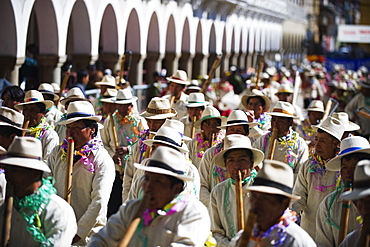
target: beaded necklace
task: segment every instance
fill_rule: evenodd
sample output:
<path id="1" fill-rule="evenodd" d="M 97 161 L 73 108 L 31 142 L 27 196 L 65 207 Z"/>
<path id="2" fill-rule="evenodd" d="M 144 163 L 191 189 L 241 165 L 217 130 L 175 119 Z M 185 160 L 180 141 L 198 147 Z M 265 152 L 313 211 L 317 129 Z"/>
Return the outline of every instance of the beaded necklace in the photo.
<path id="1" fill-rule="evenodd" d="M 89 160 L 87 156 L 93 151 L 104 147 L 102 141 L 99 139 L 95 137 L 89 141 L 83 146 L 78 150 L 74 150 L 74 157 L 76 157 L 81 156 L 80 161 L 83 164 L 85 169 L 93 173 L 95 170 L 94 164 Z M 68 142 L 66 138 L 63 140 L 62 147 L 62 154 L 61 158 L 62 160 L 66 158 L 67 153 L 68 149 Z"/>
<path id="2" fill-rule="evenodd" d="M 137 163 L 141 163 L 141 162 L 146 155 L 146 151 L 148 146 L 142 141 L 146 140 L 149 137 L 150 131 L 149 129 L 146 129 L 141 132 L 140 131 L 139 138 L 139 152 L 140 150 L 139 162 Z"/>
<path id="3" fill-rule="evenodd" d="M 203 133 L 197 133 L 195 137 L 196 143 L 196 145 L 194 146 L 198 147 L 199 153 L 198 151 L 197 156 L 200 160 L 202 158 L 205 152 L 210 146 L 209 140 L 205 140 L 204 137 Z M 223 135 L 221 132 L 217 132 L 219 133 L 216 133 L 216 137 L 213 141 L 211 146 L 213 146 L 219 143 L 223 140 Z"/>
<path id="4" fill-rule="evenodd" d="M 224 206 L 226 213 L 226 218 L 230 228 L 229 236 L 231 238 L 235 236 L 235 227 L 232 219 L 235 213 L 234 210 L 232 213 L 231 210 L 231 203 L 229 197 L 229 196 L 231 189 L 231 184 L 235 185 L 235 180 L 231 178 L 230 178 L 227 183 L 227 189 L 225 190 L 224 203 L 225 201 Z M 257 175 L 257 171 L 254 169 L 251 170 L 251 175 L 246 178 L 242 180 L 242 184 L 249 184 L 253 183 L 254 179 Z"/>
<path id="5" fill-rule="evenodd" d="M 118 134 L 123 134 L 123 135 L 131 147 L 135 142 L 136 142 L 140 133 L 138 130 L 138 116 L 132 109 L 129 113 L 129 114 L 124 117 L 123 117 L 119 114 L 117 110 L 113 113 L 113 116 L 114 120 L 117 124 L 118 122 L 117 129 L 120 133 Z M 128 123 L 130 125 L 133 133 L 129 136 L 128 136 L 127 132 L 123 126 Z"/>
<path id="6" fill-rule="evenodd" d="M 56 194 L 56 189 L 53 187 L 54 181 L 52 177 L 48 177 L 47 179 L 42 179 L 42 187 L 38 188 L 36 192 L 30 195 L 24 197 L 20 199 L 14 196 L 14 202 L 13 204 L 18 213 L 21 214 L 27 223 L 26 229 L 32 236 L 35 241 L 41 243 L 41 246 L 53 246 L 53 244 L 47 239 L 42 230 L 43 225 L 40 219 L 41 214 L 45 208 L 49 203 L 51 195 Z"/>
<path id="7" fill-rule="evenodd" d="M 294 171 L 296 166 L 295 161 L 297 156 L 293 151 L 293 150 L 297 143 L 298 149 L 296 150 L 300 150 L 300 145 L 298 141 L 298 135 L 295 131 L 290 130 L 288 134 L 285 136 L 276 139 L 279 144 L 283 146 L 287 147 L 287 149 L 285 155 L 285 161 L 293 170 Z M 270 132 L 265 135 L 263 142 L 263 150 L 266 150 L 267 145 L 267 141 L 268 139 L 271 144 L 271 139 L 272 133 L 270 129 Z"/>
<path id="8" fill-rule="evenodd" d="M 46 122 L 46 118 L 44 117 L 42 117 L 39 124 L 38 125 L 34 127 L 30 127 L 28 133 L 27 131 L 27 136 L 35 137 L 36 138 L 40 140 L 45 136 L 47 130 L 52 129 L 52 127 Z"/>

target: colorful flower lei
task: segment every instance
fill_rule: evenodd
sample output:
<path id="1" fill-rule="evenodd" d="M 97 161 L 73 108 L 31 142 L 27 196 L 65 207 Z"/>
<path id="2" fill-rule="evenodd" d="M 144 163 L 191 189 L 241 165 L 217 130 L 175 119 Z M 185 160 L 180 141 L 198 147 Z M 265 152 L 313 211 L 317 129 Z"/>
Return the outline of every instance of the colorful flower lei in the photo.
<path id="1" fill-rule="evenodd" d="M 131 146 L 136 142 L 140 134 L 138 130 L 138 116 L 132 109 L 127 116 L 123 117 L 119 115 L 117 110 L 113 113 L 112 117 L 113 116 L 115 122 L 118 123 L 117 128 L 118 135 L 123 134 L 123 135 L 127 141 Z M 133 132 L 134 133 L 129 136 L 128 136 L 124 127 L 122 126 L 128 123 L 131 127 Z"/>
<path id="2" fill-rule="evenodd" d="M 308 119 L 306 119 L 300 123 L 302 124 L 297 127 L 301 130 L 301 131 L 303 134 L 306 140 L 307 139 L 311 140 L 313 138 L 316 131 L 312 128 L 310 123 Z"/>
<path id="3" fill-rule="evenodd" d="M 52 125 L 51 127 L 46 121 L 46 118 L 44 117 L 42 117 L 39 124 L 38 125 L 34 127 L 30 127 L 28 133 L 27 131 L 27 136 L 35 137 L 36 138 L 40 140 L 45 136 L 47 130 L 52 129 Z"/>
<path id="4" fill-rule="evenodd" d="M 74 151 L 74 157 L 79 156 L 81 156 L 80 161 L 84 166 L 85 169 L 93 173 L 95 170 L 94 164 L 89 160 L 87 156 L 93 151 L 104 147 L 102 141 L 98 139 L 95 137 L 79 149 Z M 65 159 L 67 154 L 68 148 L 68 142 L 66 138 L 63 140 L 62 147 L 62 154 L 61 159 Z"/>
<path id="5" fill-rule="evenodd" d="M 18 213 L 21 214 L 27 223 L 26 229 L 32 236 L 35 241 L 41 243 L 41 246 L 53 246 L 53 244 L 48 240 L 44 234 L 42 229 L 43 225 L 40 219 L 40 215 L 47 205 L 49 204 L 50 198 L 53 194 L 56 194 L 56 190 L 53 186 L 54 180 L 51 176 L 46 179 L 42 179 L 42 187 L 38 188 L 36 192 L 30 195 L 24 197 L 20 199 L 14 196 L 14 202 L 13 204 Z"/>
<path id="6" fill-rule="evenodd" d="M 139 138 L 139 153 L 140 151 L 139 163 L 141 163 L 141 162 L 146 155 L 146 151 L 148 146 L 142 141 L 146 140 L 149 136 L 150 134 L 150 130 L 148 129 L 146 129 L 141 132 L 140 131 Z"/>
<path id="7" fill-rule="evenodd" d="M 195 137 L 196 143 L 196 147 L 198 147 L 199 153 L 198 151 L 197 156 L 200 160 L 203 156 L 205 151 L 209 148 L 210 148 L 210 144 L 209 141 L 204 139 L 204 137 L 203 133 L 197 133 Z M 221 132 L 217 132 L 219 133 L 216 133 L 216 137 L 213 141 L 211 146 L 213 146 L 223 141 L 223 135 Z"/>
<path id="8" fill-rule="evenodd" d="M 219 183 L 226 180 L 228 178 L 224 175 L 227 175 L 227 170 L 225 169 L 223 169 L 216 165 L 214 165 L 212 171 L 212 175 L 215 181 L 217 181 L 217 183 Z M 224 144 L 224 140 L 221 141 L 223 142 L 218 143 L 215 147 L 214 157 L 215 156 L 223 149 Z"/>
<path id="9" fill-rule="evenodd" d="M 255 122 L 259 123 L 258 127 L 261 129 L 263 128 L 265 124 L 269 123 L 271 120 L 271 116 L 266 114 L 265 112 L 259 115 L 261 116 L 257 119 L 254 119 L 254 123 Z"/>

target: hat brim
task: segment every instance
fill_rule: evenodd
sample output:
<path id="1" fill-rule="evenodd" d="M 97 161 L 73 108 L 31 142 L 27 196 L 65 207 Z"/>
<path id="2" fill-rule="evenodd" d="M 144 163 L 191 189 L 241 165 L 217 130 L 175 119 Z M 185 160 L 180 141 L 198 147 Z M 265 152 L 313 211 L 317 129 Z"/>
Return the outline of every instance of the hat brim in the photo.
<path id="1" fill-rule="evenodd" d="M 51 172 L 50 168 L 42 161 L 37 159 L 32 158 L 12 157 L 8 157 L 1 160 L 0 159 L 0 164 L 8 165 L 17 166 L 30 169 L 38 170 L 46 172 Z"/>
<path id="2" fill-rule="evenodd" d="M 199 92 L 202 88 L 198 86 L 189 86 L 185 88 L 187 89 L 185 90 L 199 90 Z"/>
<path id="3" fill-rule="evenodd" d="M 187 107 L 199 107 L 204 106 L 204 107 L 209 105 L 209 102 L 207 101 L 199 103 L 185 103 L 184 105 Z"/>
<path id="4" fill-rule="evenodd" d="M 222 129 L 226 129 L 228 127 L 238 125 L 249 125 L 249 128 L 252 128 L 258 125 L 260 125 L 259 123 L 255 122 L 250 122 L 246 123 L 235 123 L 223 125 L 218 127 L 218 128 Z"/>
<path id="5" fill-rule="evenodd" d="M 160 174 L 167 175 L 174 177 L 181 180 L 185 182 L 191 181 L 195 180 L 193 178 L 185 175 L 181 175 L 170 171 L 162 168 L 149 166 L 145 166 L 137 163 L 134 163 L 134 166 L 138 169 L 143 170 L 149 172 Z"/>
<path id="6" fill-rule="evenodd" d="M 154 142 L 155 143 L 161 143 L 167 145 L 168 145 L 175 148 L 181 152 L 182 153 L 188 153 L 189 151 L 188 149 L 181 146 L 182 147 L 177 146 L 173 144 L 162 140 L 148 139 L 146 140 L 144 140 L 143 143 L 149 146 L 152 146 Z"/>
<path id="7" fill-rule="evenodd" d="M 43 101 L 33 101 L 21 103 L 14 106 L 17 110 L 23 110 L 24 105 L 26 105 L 38 103 L 42 103 L 44 104 L 46 109 L 52 108 L 51 107 L 55 104 L 51 101 L 49 100 L 45 100 Z"/>
<path id="8" fill-rule="evenodd" d="M 211 119 L 212 119 L 216 118 L 221 120 L 221 125 L 219 126 L 225 125 L 227 121 L 227 118 L 223 116 L 207 116 L 199 120 L 197 120 L 194 124 L 194 125 L 196 128 L 200 128 L 201 127 L 201 123 L 206 120 Z"/>
<path id="9" fill-rule="evenodd" d="M 5 147 L 4 149 L 1 145 L 0 148 L 0 155 L 3 155 L 7 153 L 7 151 L 5 149 Z"/>
<path id="10" fill-rule="evenodd" d="M 341 159 L 345 156 L 350 155 L 348 154 L 359 153 L 365 153 L 370 154 L 370 148 L 367 148 L 363 149 L 358 149 L 353 151 L 347 152 L 343 154 L 337 156 L 332 159 L 325 165 L 328 170 L 331 171 L 340 171 L 341 169 Z"/>
<path id="11" fill-rule="evenodd" d="M 370 188 L 355 188 L 351 191 L 348 191 L 341 194 L 340 198 L 347 201 L 352 200 L 357 200 L 366 197 L 370 195 Z"/>
<path id="12" fill-rule="evenodd" d="M 281 117 L 285 117 L 294 119 L 298 119 L 299 117 L 292 115 L 287 114 L 278 112 L 267 112 L 268 115 L 272 116 Z"/>
<path id="13" fill-rule="evenodd" d="M 60 102 L 64 107 L 65 105 L 68 101 L 80 101 L 78 100 L 83 101 L 89 101 L 89 100 L 85 98 L 75 97 L 67 97 L 69 98 L 64 98 L 60 100 Z"/>
<path id="14" fill-rule="evenodd" d="M 59 100 L 59 96 L 56 94 L 51 92 L 41 91 L 40 91 L 42 94 L 53 95 L 54 98 L 52 99 L 55 101 Z"/>
<path id="15" fill-rule="evenodd" d="M 138 99 L 138 97 L 134 96 L 130 99 L 124 100 L 117 100 L 117 98 L 115 97 L 109 98 L 103 101 L 103 100 L 100 101 L 104 102 L 118 104 L 129 104 L 137 101 Z"/>
<path id="16" fill-rule="evenodd" d="M 282 91 L 281 92 L 277 92 L 275 93 L 276 97 L 278 94 L 286 93 L 291 94 L 293 94 L 293 91 Z"/>
<path id="17" fill-rule="evenodd" d="M 350 121 L 348 127 L 347 125 L 344 131 L 347 131 L 348 132 L 360 130 L 360 126 Z"/>
<path id="18" fill-rule="evenodd" d="M 269 194 L 282 195 L 287 197 L 291 199 L 291 201 L 296 201 L 300 199 L 302 197 L 294 195 L 273 187 L 267 186 L 263 186 L 257 185 L 255 186 L 251 185 L 246 188 L 246 190 L 251 191 L 260 192 Z"/>
<path id="19" fill-rule="evenodd" d="M 14 125 L 4 122 L 0 122 L 0 126 L 7 126 L 12 127 L 16 129 L 21 130 L 23 132 L 28 132 L 29 130 L 28 129 L 24 129 L 20 127 L 18 127 Z"/>
<path id="20" fill-rule="evenodd" d="M 145 111 L 144 112 L 140 114 L 140 116 L 148 119 L 164 119 L 172 117 L 175 117 L 177 115 L 177 111 L 171 108 L 171 113 L 159 114 L 147 113 L 149 112 Z"/>
<path id="21" fill-rule="evenodd" d="M 264 153 L 261 151 L 257 149 L 253 148 L 249 148 L 241 145 L 242 146 L 235 146 L 226 150 L 223 150 L 218 153 L 215 157 L 215 164 L 219 167 L 223 169 L 227 169 L 226 166 L 224 159 L 224 154 L 228 151 L 236 149 L 247 149 L 251 151 L 253 155 L 253 161 L 254 159 L 253 168 L 260 164 L 264 159 Z"/>
<path id="22" fill-rule="evenodd" d="M 319 108 L 310 108 L 312 109 L 308 108 L 307 107 L 307 111 L 321 112 L 324 113 L 325 111 L 323 109 Z"/>
<path id="23" fill-rule="evenodd" d="M 104 86 L 102 85 L 113 87 L 115 88 L 116 86 L 116 84 L 105 82 L 96 82 L 95 85 L 98 86 Z"/>
<path id="24" fill-rule="evenodd" d="M 249 98 L 254 97 L 262 97 L 260 98 L 264 99 L 265 103 L 264 110 L 266 111 L 270 109 L 271 103 L 270 99 L 266 96 L 258 95 L 243 95 L 241 99 L 241 101 L 242 105 L 246 108 L 244 109 L 248 109 L 247 106 L 247 102 Z"/>
<path id="25" fill-rule="evenodd" d="M 102 118 L 102 116 L 91 116 L 89 117 L 78 117 L 65 120 L 57 123 L 59 125 L 67 125 L 74 122 L 81 120 L 95 120 L 93 121 L 99 122 Z"/>
<path id="26" fill-rule="evenodd" d="M 171 77 L 166 77 L 166 80 L 170 82 L 173 82 L 184 85 L 190 85 L 190 82 L 189 81 L 185 81 L 176 79 L 172 79 Z"/>

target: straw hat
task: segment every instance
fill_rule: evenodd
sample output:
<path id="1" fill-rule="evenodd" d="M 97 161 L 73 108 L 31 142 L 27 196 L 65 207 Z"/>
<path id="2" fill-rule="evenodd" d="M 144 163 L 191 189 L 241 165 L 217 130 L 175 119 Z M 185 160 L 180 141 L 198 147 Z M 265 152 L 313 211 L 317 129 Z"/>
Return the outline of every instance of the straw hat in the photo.
<path id="1" fill-rule="evenodd" d="M 205 101 L 205 97 L 203 93 L 190 93 L 189 96 L 188 101 L 185 103 L 186 107 L 197 107 L 210 105 L 208 101 Z"/>
<path id="2" fill-rule="evenodd" d="M 19 130 L 26 131 L 30 131 L 26 129 L 24 129 L 22 127 L 24 120 L 24 115 L 10 108 L 3 106 L 1 107 L 0 108 L 0 126 L 9 126 L 15 128 Z"/>
<path id="3" fill-rule="evenodd" d="M 139 115 L 145 118 L 150 119 L 164 119 L 172 117 L 176 117 L 177 113 L 175 109 L 171 108 L 170 103 L 168 99 L 157 97 L 153 97 L 150 101 L 145 111 Z"/>
<path id="4" fill-rule="evenodd" d="M 322 101 L 320 100 L 312 100 L 307 109 L 307 111 L 313 111 L 320 112 L 324 113 L 325 109 L 324 111 L 324 105 Z"/>
<path id="5" fill-rule="evenodd" d="M 149 172 L 171 176 L 186 182 L 187 181 L 193 181 L 194 179 L 190 177 L 185 175 L 186 173 L 187 161 L 183 154 L 169 147 L 161 146 L 156 148 L 156 149 L 148 160 L 147 166 L 136 163 L 134 163 L 134 166 L 139 169 Z"/>
<path id="6" fill-rule="evenodd" d="M 223 116 L 221 116 L 219 111 L 214 107 L 210 105 L 211 106 L 207 106 L 203 112 L 202 115 L 201 119 L 195 122 L 194 125 L 197 129 L 198 128 L 200 127 L 202 122 L 205 120 L 214 118 L 221 119 L 221 125 L 225 125 L 227 118 Z"/>
<path id="7" fill-rule="evenodd" d="M 61 89 L 59 84 L 54 82 L 52 83 L 51 84 L 53 88 L 54 93 L 58 94 L 59 93 Z"/>
<path id="8" fill-rule="evenodd" d="M 180 133 L 175 129 L 170 127 L 165 126 L 161 126 L 153 139 L 148 139 L 143 141 L 143 143 L 149 146 L 152 146 L 154 142 L 155 143 L 162 143 L 170 146 L 175 148 L 181 152 L 182 153 L 186 153 L 190 151 L 185 147 L 182 147 L 182 137 Z"/>
<path id="9" fill-rule="evenodd" d="M 265 102 L 264 110 L 266 111 L 270 108 L 271 102 L 269 98 L 263 94 L 263 92 L 259 90 L 255 89 L 253 89 L 251 93 L 252 94 L 247 95 L 243 95 L 241 99 L 241 102 L 245 109 L 248 109 L 247 104 L 249 98 L 254 97 L 261 97 Z"/>
<path id="10" fill-rule="evenodd" d="M 192 140 L 193 139 L 189 137 L 184 135 L 184 125 L 181 121 L 172 119 L 166 119 L 163 125 L 161 126 L 165 126 L 170 127 L 178 131 L 178 132 L 181 136 L 183 140 L 188 141 Z"/>
<path id="11" fill-rule="evenodd" d="M 172 76 L 168 77 L 166 77 L 166 80 L 176 83 L 185 85 L 189 85 L 191 83 L 188 80 L 187 73 L 185 71 L 181 70 L 177 70 Z"/>
<path id="12" fill-rule="evenodd" d="M 83 93 L 80 88 L 76 87 L 74 87 L 69 90 L 64 98 L 60 100 L 60 102 L 63 106 L 64 105 L 69 101 L 73 101 L 78 100 L 88 101 L 88 99 L 86 99 Z"/>
<path id="13" fill-rule="evenodd" d="M 249 123 L 247 115 L 244 111 L 240 110 L 233 110 L 230 114 L 227 120 L 226 124 L 219 127 L 221 129 L 225 129 L 230 126 L 239 125 L 249 125 L 249 128 L 253 128 L 254 126 L 258 125 L 258 123 L 250 122 Z"/>
<path id="14" fill-rule="evenodd" d="M 102 81 L 98 82 L 95 83 L 96 86 L 101 86 L 103 85 L 115 88 L 116 86 L 116 81 L 115 77 L 114 77 L 110 75 L 105 75 L 102 79 Z"/>
<path id="15" fill-rule="evenodd" d="M 46 109 L 48 109 L 52 107 L 54 103 L 52 101 L 48 100 L 44 100 L 42 93 L 36 90 L 30 90 L 25 94 L 24 103 L 21 103 L 17 105 L 15 105 L 15 108 L 18 110 L 23 110 L 23 106 L 25 105 L 37 103 L 42 103 L 44 104 Z"/>
<path id="16" fill-rule="evenodd" d="M 258 149 L 253 148 L 250 140 L 247 136 L 236 134 L 232 134 L 227 136 L 224 138 L 224 149 L 215 156 L 215 164 L 219 167 L 223 169 L 226 169 L 226 163 L 225 165 L 224 155 L 227 151 L 235 149 L 247 149 L 251 151 L 252 152 L 254 161 L 253 166 L 254 167 L 261 163 L 263 161 L 264 157 L 264 156 L 263 152 Z"/>
<path id="17" fill-rule="evenodd" d="M 200 91 L 202 89 L 199 84 L 199 81 L 194 79 L 195 80 L 191 80 L 191 84 L 190 84 L 185 88 L 188 90 L 196 90 Z"/>
<path id="18" fill-rule="evenodd" d="M 318 129 L 320 129 L 326 132 L 334 137 L 340 141 L 343 135 L 344 131 L 344 127 L 345 127 L 343 123 L 337 119 L 329 116 L 329 117 L 324 120 L 321 124 L 312 126 L 313 129 L 317 132 Z"/>
<path id="19" fill-rule="evenodd" d="M 335 88 L 340 89 L 346 91 L 348 90 L 348 86 L 346 82 L 344 81 L 340 81 L 342 82 L 339 82 L 338 86 Z"/>
<path id="20" fill-rule="evenodd" d="M 275 93 L 275 95 L 277 95 L 281 93 L 287 93 L 292 94 L 293 92 L 293 91 L 290 86 L 289 84 L 281 84 L 279 87 L 278 92 Z"/>
<path id="21" fill-rule="evenodd" d="M 101 120 L 102 116 L 97 116 L 95 115 L 95 111 L 93 106 L 90 102 L 84 101 L 75 101 L 70 103 L 68 108 L 67 111 L 66 120 L 59 122 L 58 124 L 62 125 L 66 125 L 71 123 L 74 122 L 85 119 L 86 120 L 93 120 L 97 122 Z"/>
<path id="22" fill-rule="evenodd" d="M 7 151 L 5 149 L 5 147 L 4 149 L 1 145 L 0 148 L 0 155 L 3 155 L 7 153 Z"/>
<path id="23" fill-rule="evenodd" d="M 293 118 L 299 118 L 294 115 L 294 111 L 295 112 L 293 105 L 291 103 L 282 101 L 278 101 L 272 111 L 267 113 L 268 114 L 272 116 L 282 117 Z"/>
<path id="24" fill-rule="evenodd" d="M 16 166 L 37 170 L 48 172 L 52 172 L 51 171 L 48 166 L 43 162 L 42 155 L 42 146 L 41 141 L 36 138 L 30 137 L 21 137 L 15 136 L 14 141 L 10 144 L 6 158 L 0 160 L 0 164 Z"/>
<path id="25" fill-rule="evenodd" d="M 116 97 L 118 92 L 118 90 L 114 88 L 107 88 L 107 89 L 103 95 L 102 97 L 105 98 L 109 98 Z"/>
<path id="26" fill-rule="evenodd" d="M 345 156 L 354 153 L 369 153 L 370 155 L 370 145 L 368 141 L 363 137 L 359 136 L 354 136 L 350 137 L 344 138 L 340 145 L 340 153 L 336 157 L 332 159 L 326 164 L 326 168 L 331 171 L 340 171 L 341 167 L 341 159 Z"/>
<path id="27" fill-rule="evenodd" d="M 252 185 L 247 187 L 247 190 L 252 191 L 260 192 L 270 194 L 282 195 L 292 199 L 290 201 L 295 201 L 300 199 L 300 196 L 292 195 L 294 177 L 293 172 L 290 166 L 284 163 L 274 160 L 265 160 L 263 166 L 259 172 Z"/>
<path id="28" fill-rule="evenodd" d="M 48 83 L 41 83 L 38 88 L 38 92 L 39 90 L 44 96 L 44 94 L 53 95 L 54 98 L 52 99 L 55 101 L 59 99 L 59 96 L 58 95 L 54 93 L 54 89 L 52 85 Z"/>
<path id="29" fill-rule="evenodd" d="M 337 119 L 341 121 L 344 125 L 345 126 L 344 131 L 348 131 L 348 132 L 352 131 L 356 131 L 360 129 L 360 126 L 350 121 L 349 122 L 349 117 L 347 113 L 343 112 L 336 112 L 332 114 L 332 117 Z"/>
<path id="30" fill-rule="evenodd" d="M 114 97 L 104 100 L 104 102 L 119 104 L 129 104 L 137 101 L 138 98 L 137 97 L 132 95 L 132 93 L 130 89 L 126 88 L 127 89 L 122 89 L 118 90 L 117 95 L 118 96 Z"/>
<path id="31" fill-rule="evenodd" d="M 352 191 L 344 192 L 340 197 L 341 199 L 346 200 L 357 200 L 366 197 L 370 195 L 370 160 L 362 160 L 357 163 L 354 174 L 354 180 L 353 189 Z"/>

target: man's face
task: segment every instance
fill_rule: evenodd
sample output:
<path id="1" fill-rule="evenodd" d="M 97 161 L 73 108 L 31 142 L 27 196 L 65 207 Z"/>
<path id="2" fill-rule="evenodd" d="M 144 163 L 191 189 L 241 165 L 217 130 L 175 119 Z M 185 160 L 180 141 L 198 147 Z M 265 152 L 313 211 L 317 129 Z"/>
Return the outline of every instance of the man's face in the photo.
<path id="1" fill-rule="evenodd" d="M 8 107 L 17 111 L 18 111 L 14 106 L 18 104 L 19 104 L 21 103 L 17 101 L 13 101 L 9 95 L 8 94 L 4 94 L 6 95 L 3 95 L 2 99 L 3 99 L 2 105 L 6 107 Z"/>
<path id="2" fill-rule="evenodd" d="M 34 192 L 34 188 L 32 184 L 35 180 L 35 176 L 36 178 L 41 176 L 41 172 L 36 170 L 24 168 L 23 167 L 8 165 L 4 165 L 5 171 L 5 176 L 7 181 L 13 185 L 14 189 L 14 196 L 21 198 L 25 197 L 24 196 L 32 194 Z M 29 161 L 24 161 L 27 162 L 31 162 Z"/>
<path id="3" fill-rule="evenodd" d="M 196 119 L 197 120 L 201 119 L 201 117 L 203 112 L 203 108 L 201 107 L 188 107 L 187 110 L 189 118 L 192 121 L 195 115 Z"/>
<path id="4" fill-rule="evenodd" d="M 333 138 L 327 133 L 324 132 L 322 133 L 317 132 L 315 138 L 315 149 L 317 154 L 321 156 L 325 159 L 333 158 L 335 154 L 335 151 L 339 143 L 339 141 Z"/>
<path id="5" fill-rule="evenodd" d="M 292 98 L 292 94 L 290 93 L 278 93 L 277 96 L 279 100 L 279 101 L 290 102 L 291 102 Z"/>
<path id="6" fill-rule="evenodd" d="M 243 179 L 247 178 L 251 173 L 251 168 L 252 170 L 254 160 L 250 158 L 251 157 L 247 154 L 246 150 L 242 149 L 243 150 L 234 150 L 229 152 L 225 158 L 225 164 L 228 172 L 231 178 L 232 178 L 236 181 L 238 177 L 238 173 L 240 170 Z"/>
<path id="7" fill-rule="evenodd" d="M 159 129 L 164 123 L 166 119 L 150 119 L 146 118 L 147 124 L 149 128 L 150 131 L 157 132 Z"/>
<path id="8" fill-rule="evenodd" d="M 252 110 L 254 111 L 255 119 L 258 119 L 260 116 L 264 111 L 264 107 L 262 105 L 260 97 L 250 97 L 247 103 L 247 110 Z"/>
<path id="9" fill-rule="evenodd" d="M 29 127 L 34 127 L 38 125 L 40 123 L 41 119 L 44 115 L 37 106 L 36 104 L 27 104 L 29 105 L 24 105 L 23 108 L 24 122 L 29 121 Z"/>
<path id="10" fill-rule="evenodd" d="M 170 180 L 165 175 L 154 173 L 149 172 L 145 172 L 144 179 L 142 186 L 144 194 L 149 196 L 149 200 L 147 208 L 152 209 L 163 209 L 164 206 L 173 200 L 174 197 L 178 194 L 181 189 L 181 185 L 177 184 L 171 187 Z"/>
<path id="11" fill-rule="evenodd" d="M 233 126 L 228 126 L 226 129 L 226 135 L 234 134 L 238 134 L 242 135 L 247 136 L 247 134 L 244 128 L 245 125 L 231 125 Z"/>
<path id="12" fill-rule="evenodd" d="M 290 127 L 292 126 L 293 122 L 292 118 L 272 116 L 271 123 L 271 125 L 272 129 L 276 129 L 277 131 L 277 137 L 281 137 L 286 135 L 289 131 Z"/>
<path id="13" fill-rule="evenodd" d="M 346 159 L 344 156 L 341 160 L 341 168 L 340 172 L 341 176 L 341 180 L 344 182 L 348 182 L 353 183 L 353 180 L 355 168 L 358 161 L 358 159 Z"/>
<path id="14" fill-rule="evenodd" d="M 66 137 L 72 137 L 74 140 L 75 144 L 75 148 L 80 148 L 93 138 L 92 135 L 96 130 L 86 127 L 82 121 L 83 120 L 78 120 L 80 121 L 73 122 L 69 124 L 67 124 L 66 129 Z"/>
<path id="15" fill-rule="evenodd" d="M 8 136 L 4 135 L 3 136 L 1 132 L 0 131 L 0 146 L 1 146 L 7 150 L 8 150 L 8 149 L 10 145 L 13 141 L 15 136 L 17 135 L 15 134 L 13 134 Z M 1 131 L 1 127 L 0 130 Z"/>
<path id="16" fill-rule="evenodd" d="M 260 230 L 265 231 L 270 227 L 275 224 L 276 224 L 289 204 L 289 198 L 285 199 L 281 202 L 276 195 L 259 192 L 251 191 L 250 202 L 250 210 L 256 214 L 257 218 L 256 222 Z"/>
<path id="17" fill-rule="evenodd" d="M 130 103 L 128 104 L 116 104 L 116 108 L 118 111 L 119 115 L 123 117 L 128 116 L 133 107 L 134 106 Z"/>
<path id="18" fill-rule="evenodd" d="M 208 119 L 203 121 L 201 124 L 201 129 L 204 131 L 205 135 L 211 134 L 213 133 L 217 133 L 221 130 L 218 128 L 217 127 L 221 125 L 221 120 L 216 118 L 211 118 L 213 119 Z"/>
<path id="19" fill-rule="evenodd" d="M 308 111 L 308 118 L 311 125 L 315 125 L 319 124 L 324 115 L 324 113 L 323 112 L 313 111 Z"/>
<path id="20" fill-rule="evenodd" d="M 182 91 L 184 90 L 184 86 L 180 84 L 172 82 L 170 82 L 168 88 L 168 89 L 172 96 L 180 97 L 178 96 L 180 96 Z"/>

